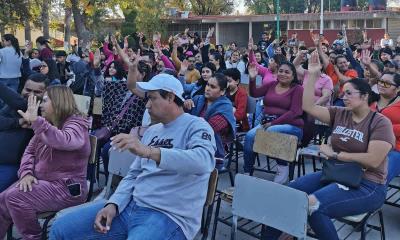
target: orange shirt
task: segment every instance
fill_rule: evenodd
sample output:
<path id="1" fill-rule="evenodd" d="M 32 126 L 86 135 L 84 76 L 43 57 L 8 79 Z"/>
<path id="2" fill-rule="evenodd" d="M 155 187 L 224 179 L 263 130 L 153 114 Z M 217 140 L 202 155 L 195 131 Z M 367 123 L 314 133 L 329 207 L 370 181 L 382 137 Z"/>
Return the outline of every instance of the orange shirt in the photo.
<path id="1" fill-rule="evenodd" d="M 331 77 L 334 87 L 339 83 L 339 78 L 336 73 L 334 67 L 335 66 L 331 63 L 329 63 L 325 70 L 327 75 Z M 347 77 L 353 78 L 357 78 L 358 76 L 358 75 L 357 71 L 353 70 L 354 69 L 349 69 L 343 74 Z M 342 92 L 343 85 L 340 85 L 340 92 Z"/>
<path id="2" fill-rule="evenodd" d="M 381 109 L 381 113 L 388 118 L 389 118 L 392 123 L 393 127 L 393 129 L 396 139 L 396 144 L 395 149 L 400 152 L 400 101 L 399 101 L 395 103 L 390 105 L 385 108 Z M 376 111 L 377 104 L 373 103 L 370 108 L 374 111 Z"/>

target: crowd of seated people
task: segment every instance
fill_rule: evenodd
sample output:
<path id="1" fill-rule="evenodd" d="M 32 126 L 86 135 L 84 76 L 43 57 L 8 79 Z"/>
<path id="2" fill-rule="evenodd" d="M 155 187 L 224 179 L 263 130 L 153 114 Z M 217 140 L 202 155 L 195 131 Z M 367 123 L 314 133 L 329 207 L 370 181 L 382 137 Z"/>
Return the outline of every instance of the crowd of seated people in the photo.
<path id="1" fill-rule="evenodd" d="M 39 213 L 60 210 L 84 203 L 88 194 L 87 169 L 90 152 L 89 134 L 96 136 L 98 142 L 96 156 L 99 164 L 103 164 L 105 176 L 108 180 L 109 152 L 117 150 L 131 152 L 134 159 L 127 176 L 122 180 L 111 198 L 91 203 L 56 219 L 50 230 L 50 239 L 79 239 L 83 236 L 94 239 L 193 239 L 199 230 L 209 177 L 214 168 L 224 171 L 232 150 L 229 146 L 235 140 L 237 132 L 245 132 L 243 147 L 243 173 L 253 176 L 255 157 L 253 146 L 257 129 L 296 136 L 301 147 L 306 147 L 322 125 L 330 139 L 320 146 L 320 153 L 325 159 L 359 163 L 365 170 L 360 185 L 354 188 L 331 183 L 321 183 L 321 172 L 310 173 L 289 183 L 289 163 L 278 159 L 274 181 L 305 192 L 309 195 L 309 225 L 319 239 L 339 239 L 331 219 L 374 211 L 384 204 L 388 184 L 400 173 L 400 111 L 400 37 L 397 42 L 385 36 L 380 43 L 372 44 L 365 33 L 362 43 L 350 43 L 343 32 L 339 32 L 335 41 L 331 44 L 322 36 L 310 33 L 314 45 L 305 46 L 295 33 L 288 42 L 275 40 L 269 32 L 263 32 L 257 46 L 251 37 L 246 48 L 241 48 L 233 41 L 228 48 L 210 43 L 215 29 L 210 28 L 205 38 L 187 29 L 163 42 L 160 33 L 155 33 L 149 41 L 141 32 L 124 38 L 108 36 L 95 47 L 74 46 L 70 52 L 52 49 L 50 41 L 42 36 L 36 39 L 36 50 L 30 41 L 21 50 L 18 38 L 9 33 L 1 36 L 0 60 L 0 239 L 4 238 L 9 227 L 14 225 L 24 239 L 41 239 L 42 233 L 37 217 Z M 73 94 L 102 99 L 102 116 L 79 110 Z M 251 122 L 247 113 L 248 96 L 257 98 L 256 110 Z M 268 239 L 278 239 L 282 233 L 268 226 L 266 230 Z M 247 89 L 242 83 L 246 77 L 250 80 Z"/>

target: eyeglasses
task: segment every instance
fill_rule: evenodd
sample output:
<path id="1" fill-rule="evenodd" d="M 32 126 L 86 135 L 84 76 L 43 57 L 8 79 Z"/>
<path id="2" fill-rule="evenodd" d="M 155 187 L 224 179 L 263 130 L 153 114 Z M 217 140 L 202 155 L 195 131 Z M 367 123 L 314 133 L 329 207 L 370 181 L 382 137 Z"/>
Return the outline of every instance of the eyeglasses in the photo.
<path id="1" fill-rule="evenodd" d="M 344 90 L 344 95 L 348 97 L 352 97 L 355 93 L 362 93 L 359 91 L 352 91 L 354 92 L 347 90 L 345 92 Z"/>
<path id="2" fill-rule="evenodd" d="M 397 87 L 397 85 L 393 83 L 388 82 L 380 80 L 378 80 L 377 83 L 383 87 L 385 88 L 389 88 L 389 87 L 393 86 Z"/>

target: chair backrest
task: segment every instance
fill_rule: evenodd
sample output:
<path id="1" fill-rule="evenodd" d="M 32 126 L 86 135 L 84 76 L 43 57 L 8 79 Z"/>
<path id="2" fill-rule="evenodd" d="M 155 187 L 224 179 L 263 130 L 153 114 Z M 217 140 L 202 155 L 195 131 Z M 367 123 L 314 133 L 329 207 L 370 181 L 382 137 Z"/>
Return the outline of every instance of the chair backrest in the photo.
<path id="1" fill-rule="evenodd" d="M 247 98 L 247 103 L 246 112 L 249 114 L 254 114 L 256 111 L 257 99 L 253 97 L 249 96 Z"/>
<path id="2" fill-rule="evenodd" d="M 94 98 L 92 113 L 95 115 L 102 115 L 102 107 L 103 103 L 102 102 L 102 98 L 98 97 Z"/>
<path id="3" fill-rule="evenodd" d="M 208 187 L 207 195 L 205 204 L 206 206 L 210 206 L 213 202 L 215 197 L 216 187 L 217 189 L 218 177 L 218 171 L 219 170 L 215 169 L 211 172 L 209 180 Z"/>
<path id="4" fill-rule="evenodd" d="M 89 113 L 91 97 L 82 95 L 74 94 L 75 101 L 77 105 L 79 111 L 80 111 L 87 114 Z"/>
<path id="5" fill-rule="evenodd" d="M 262 179 L 240 174 L 237 174 L 235 178 L 235 188 L 233 196 L 232 210 L 233 216 L 241 217 L 269 226 L 287 233 L 293 236 L 305 239 L 307 232 L 308 198 L 306 193 L 300 191 L 286 186 Z"/>
<path id="6" fill-rule="evenodd" d="M 95 164 L 96 162 L 97 146 L 98 142 L 97 141 L 97 137 L 92 135 L 89 135 L 90 139 L 91 151 L 89 159 L 89 164 Z"/>
<path id="7" fill-rule="evenodd" d="M 262 129 L 258 129 L 256 133 L 255 141 L 253 147 L 253 151 L 276 159 L 284 160 L 290 162 L 295 161 L 296 157 L 298 141 L 297 137 L 292 135 L 275 132 L 265 131 Z"/>
<path id="8" fill-rule="evenodd" d="M 129 171 L 130 167 L 132 163 L 136 157 L 135 155 L 128 151 L 125 151 L 121 152 L 114 150 L 112 150 L 108 153 L 110 154 L 108 170 L 110 174 L 117 175 L 123 177 L 125 177 Z"/>

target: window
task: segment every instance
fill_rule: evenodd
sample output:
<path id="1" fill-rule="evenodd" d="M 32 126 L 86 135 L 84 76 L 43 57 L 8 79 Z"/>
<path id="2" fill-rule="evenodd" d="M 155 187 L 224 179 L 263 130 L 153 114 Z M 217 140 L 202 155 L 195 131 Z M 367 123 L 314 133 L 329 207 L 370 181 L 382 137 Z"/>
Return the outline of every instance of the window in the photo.
<path id="1" fill-rule="evenodd" d="M 309 22 L 307 21 L 303 21 L 303 29 L 310 29 Z"/>
<path id="2" fill-rule="evenodd" d="M 296 21 L 295 24 L 295 29 L 303 29 L 303 25 L 302 27 L 303 23 L 302 21 Z"/>
<path id="3" fill-rule="evenodd" d="M 331 29 L 330 22 L 331 21 L 324 21 L 324 29 Z"/>
<path id="4" fill-rule="evenodd" d="M 382 28 L 382 19 L 367 19 L 366 22 L 366 28 Z"/>
<path id="5" fill-rule="evenodd" d="M 295 25 L 293 21 L 290 21 L 289 24 L 289 29 L 295 29 Z"/>

